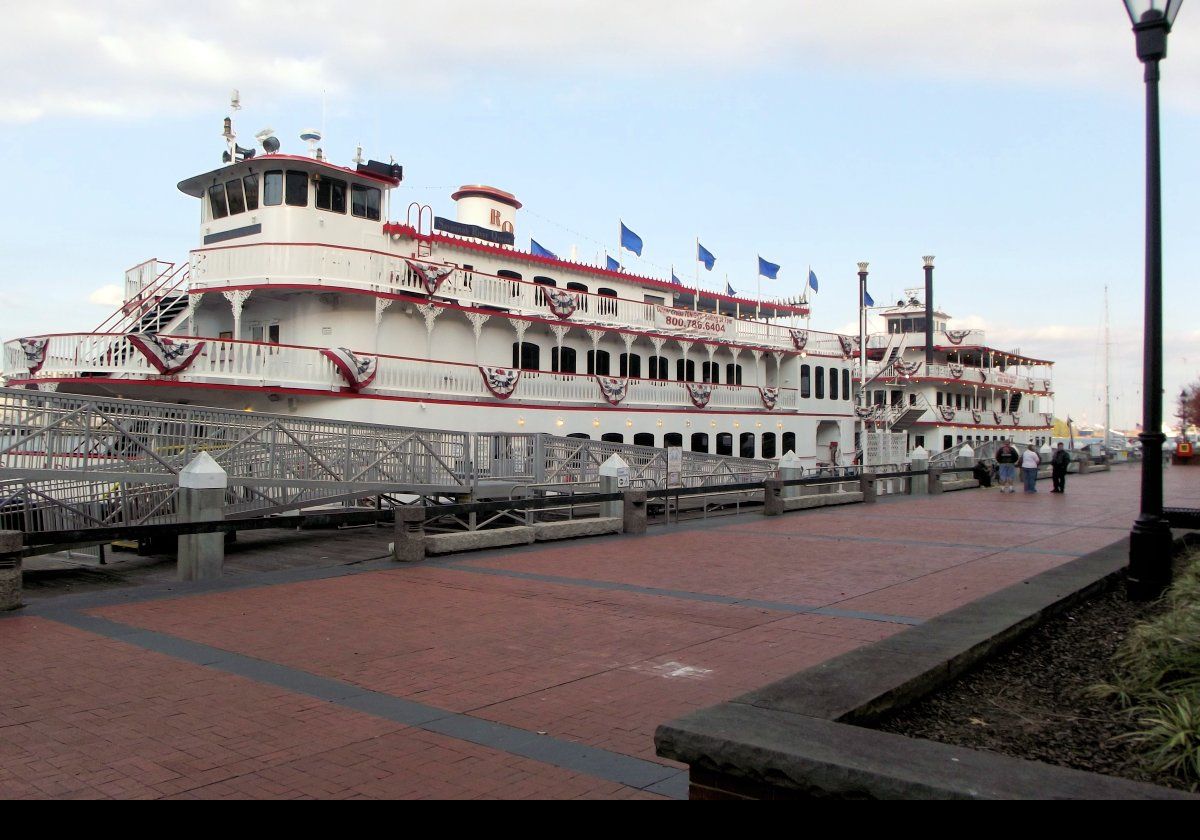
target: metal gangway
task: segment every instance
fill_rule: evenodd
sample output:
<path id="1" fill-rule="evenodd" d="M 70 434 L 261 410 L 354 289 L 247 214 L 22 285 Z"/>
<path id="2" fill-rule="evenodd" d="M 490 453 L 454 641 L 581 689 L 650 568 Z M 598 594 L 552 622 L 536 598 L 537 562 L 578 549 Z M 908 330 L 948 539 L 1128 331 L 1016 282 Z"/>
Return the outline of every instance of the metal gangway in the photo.
<path id="1" fill-rule="evenodd" d="M 420 498 L 430 503 L 525 493 L 569 491 L 598 481 L 600 464 L 617 453 L 630 465 L 631 483 L 644 488 L 667 486 L 666 450 L 545 434 L 466 433 L 7 388 L 0 388 L 0 528 L 30 532 L 175 522 L 179 471 L 205 451 L 227 472 L 226 518 L 261 516 L 370 498 L 377 501 Z M 682 486 L 716 486 L 763 478 L 776 469 L 773 461 L 684 452 Z"/>

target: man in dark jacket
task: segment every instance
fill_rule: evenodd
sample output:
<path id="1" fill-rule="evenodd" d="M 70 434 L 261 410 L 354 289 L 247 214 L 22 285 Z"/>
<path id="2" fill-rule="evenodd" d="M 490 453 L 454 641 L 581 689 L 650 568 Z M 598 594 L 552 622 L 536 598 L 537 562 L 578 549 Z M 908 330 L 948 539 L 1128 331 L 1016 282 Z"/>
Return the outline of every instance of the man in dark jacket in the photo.
<path id="1" fill-rule="evenodd" d="M 1064 449 L 1064 444 L 1060 442 L 1057 446 L 1052 458 L 1052 480 L 1053 488 L 1051 492 L 1056 493 L 1065 493 L 1065 482 L 1068 468 L 1070 461 L 1070 454 Z"/>
<path id="2" fill-rule="evenodd" d="M 999 469 L 999 481 L 1002 493 L 1015 493 L 1013 482 L 1016 476 L 1016 465 L 1021 456 L 1008 440 L 1004 440 L 998 449 L 995 456 Z"/>

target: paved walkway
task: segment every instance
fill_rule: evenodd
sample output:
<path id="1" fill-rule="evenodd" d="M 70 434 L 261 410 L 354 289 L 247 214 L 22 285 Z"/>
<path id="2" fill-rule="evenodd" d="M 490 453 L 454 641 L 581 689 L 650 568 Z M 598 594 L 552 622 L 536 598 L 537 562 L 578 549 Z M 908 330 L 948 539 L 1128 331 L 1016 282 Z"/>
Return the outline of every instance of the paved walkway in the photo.
<path id="1" fill-rule="evenodd" d="M 1004 495 L 987 489 L 771 517 L 749 514 L 655 529 L 643 538 L 612 537 L 455 557 L 405 568 L 381 561 L 231 576 L 212 585 L 149 583 L 35 600 L 27 609 L 0 619 L 0 797 L 510 797 L 677 798 L 686 795 L 685 772 L 653 755 L 652 735 L 658 723 L 720 701 L 883 637 L 1124 537 L 1136 511 L 1137 471 L 1126 468 L 1070 479 L 1067 495 Z M 356 560 L 385 551 L 385 534 L 370 530 L 347 536 L 304 535 L 312 552 L 324 538 Z M 1172 469 L 1167 474 L 1169 504 L 1200 506 L 1200 470 Z"/>

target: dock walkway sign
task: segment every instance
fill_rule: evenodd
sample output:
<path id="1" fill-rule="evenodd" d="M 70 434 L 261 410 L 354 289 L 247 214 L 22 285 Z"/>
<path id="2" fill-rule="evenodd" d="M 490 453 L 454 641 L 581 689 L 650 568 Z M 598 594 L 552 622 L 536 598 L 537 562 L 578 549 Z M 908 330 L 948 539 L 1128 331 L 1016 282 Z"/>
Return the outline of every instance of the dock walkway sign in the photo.
<path id="1" fill-rule="evenodd" d="M 667 447 L 667 488 L 682 487 L 682 447 L 675 446 Z"/>

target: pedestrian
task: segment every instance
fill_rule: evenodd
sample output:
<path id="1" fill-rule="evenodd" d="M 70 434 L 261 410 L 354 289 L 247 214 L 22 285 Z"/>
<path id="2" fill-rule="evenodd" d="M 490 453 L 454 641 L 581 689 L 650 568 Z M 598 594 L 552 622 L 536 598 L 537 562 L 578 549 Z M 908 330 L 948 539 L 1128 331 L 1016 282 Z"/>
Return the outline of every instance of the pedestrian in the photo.
<path id="1" fill-rule="evenodd" d="M 1022 454 L 1020 463 L 1023 475 L 1025 493 L 1037 493 L 1036 484 L 1040 462 L 1040 458 L 1033 443 L 1030 443 Z"/>
<path id="2" fill-rule="evenodd" d="M 1057 443 L 1057 448 L 1052 457 L 1052 480 L 1053 488 L 1051 492 L 1060 494 L 1065 493 L 1065 484 L 1067 472 L 1070 461 L 1070 456 L 1064 447 L 1064 443 Z"/>
<path id="3" fill-rule="evenodd" d="M 999 481 L 1001 492 L 1014 493 L 1013 483 L 1015 479 L 1017 464 L 1020 459 L 1020 455 L 1007 438 L 997 450 L 995 457 L 999 468 Z"/>

